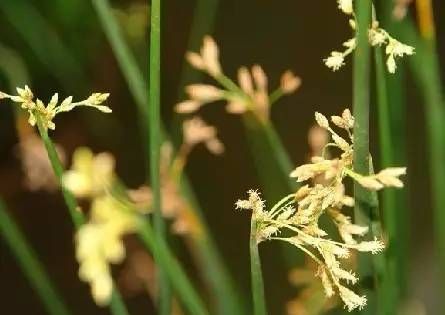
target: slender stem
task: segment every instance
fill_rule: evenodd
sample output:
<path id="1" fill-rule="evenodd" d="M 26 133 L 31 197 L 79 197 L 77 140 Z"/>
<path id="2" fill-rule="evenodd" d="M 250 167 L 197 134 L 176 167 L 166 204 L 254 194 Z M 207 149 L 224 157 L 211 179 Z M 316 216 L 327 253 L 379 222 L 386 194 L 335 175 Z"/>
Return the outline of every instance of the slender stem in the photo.
<path id="1" fill-rule="evenodd" d="M 256 171 L 263 191 L 266 199 L 274 203 L 280 200 L 282 196 L 294 192 L 298 187 L 298 183 L 288 175 L 292 172 L 293 165 L 280 138 L 271 122 L 261 122 L 255 114 L 249 112 L 243 115 L 243 119 L 246 135 Z M 287 269 L 294 268 L 296 264 L 302 261 L 303 256 L 302 252 L 289 250 L 289 247 L 285 244 L 281 244 L 282 255 Z"/>
<path id="2" fill-rule="evenodd" d="M 285 95 L 284 91 L 280 88 L 278 88 L 270 94 L 269 98 L 269 102 L 271 106 L 276 103 L 279 99 Z"/>
<path id="3" fill-rule="evenodd" d="M 389 237 L 389 244 L 388 255 L 392 252 L 395 259 L 388 259 L 389 267 L 389 272 L 395 271 L 398 294 L 398 301 L 406 297 L 408 285 L 407 286 L 408 266 L 410 263 L 409 255 L 410 233 L 410 205 L 407 201 L 407 195 L 406 190 L 393 190 L 390 192 L 384 192 L 382 196 L 383 215 L 385 224 L 390 219 L 385 216 L 392 216 L 398 221 L 394 226 L 398 230 Z M 407 165 L 406 126 L 406 67 L 405 62 L 399 62 L 395 75 L 386 73 L 385 77 L 385 81 L 387 93 L 386 101 L 388 102 L 386 109 L 389 121 L 389 130 L 391 156 L 380 156 L 381 159 L 380 168 L 397 165 Z M 379 17 L 385 29 L 396 38 L 400 38 L 400 23 L 393 18 L 394 3 L 384 0 L 380 0 L 380 8 Z M 378 110 L 379 116 L 385 111 L 380 109 L 381 103 L 378 99 Z M 394 206 L 391 206 L 391 195 L 395 197 Z M 379 118 L 379 124 L 383 123 L 382 118 Z M 385 229 L 390 230 L 389 225 Z M 390 266 L 394 263 L 396 267 Z M 377 87 L 378 90 L 382 88 Z"/>
<path id="4" fill-rule="evenodd" d="M 160 160 L 161 134 L 160 90 L 161 73 L 160 71 L 161 63 L 161 58 L 160 54 L 161 48 L 161 0 L 151 0 L 150 19 L 151 23 L 150 36 L 149 73 L 149 83 L 148 116 L 150 159 L 150 181 L 153 194 L 152 206 L 154 211 L 154 227 L 157 238 L 165 240 L 166 236 L 165 229 L 165 225 L 162 213 L 160 171 Z M 163 266 L 160 262 L 158 257 L 155 256 L 159 272 L 158 277 L 159 299 L 158 304 L 160 315 L 169 315 L 171 311 L 171 292 L 169 283 Z"/>
<path id="5" fill-rule="evenodd" d="M 368 41 L 368 28 L 371 23 L 372 4 L 370 0 L 355 1 L 356 6 L 355 10 L 357 18 L 357 47 L 354 53 L 353 86 L 353 110 L 355 119 L 354 132 L 354 172 L 364 175 L 369 174 L 369 109 L 370 93 L 369 89 L 370 63 L 370 47 Z M 371 199 L 371 193 L 355 182 L 354 187 L 355 204 L 354 211 L 355 220 L 359 224 L 367 226 L 371 225 L 372 212 Z M 360 257 L 359 262 L 359 273 L 368 278 L 372 276 L 372 265 L 371 258 L 367 257 Z M 369 292 L 367 297 L 371 300 L 369 304 L 362 313 L 373 313 L 374 304 L 374 297 Z"/>
<path id="6" fill-rule="evenodd" d="M 41 122 L 40 116 L 36 115 L 37 119 L 37 125 L 40 136 L 44 144 L 54 172 L 61 188 L 64 200 L 67 206 L 72 220 L 77 230 L 84 222 L 84 217 L 82 213 L 78 207 L 76 199 L 70 191 L 66 189 L 62 183 L 63 174 L 64 170 L 61 162 L 53 143 L 49 137 L 46 129 Z"/>
<path id="7" fill-rule="evenodd" d="M 202 211 L 194 195 L 186 176 L 182 176 L 182 182 L 180 186 L 181 192 L 187 200 L 192 205 L 192 209 L 196 212 L 197 223 L 200 228 L 201 234 L 197 237 L 192 237 L 192 243 L 196 248 L 198 253 L 197 258 L 204 277 L 209 285 L 211 291 L 217 302 L 218 314 L 224 315 L 229 314 L 237 315 L 243 313 L 242 307 L 233 281 L 219 252 L 211 236 L 208 228 L 202 214 Z M 138 66 L 136 61 L 124 39 L 114 16 L 108 0 L 92 0 L 93 3 L 103 28 L 115 54 L 119 65 L 140 113 L 140 128 L 145 130 L 148 123 L 147 105 L 148 95 L 146 87 L 147 83 Z M 169 141 L 163 127 L 163 141 Z M 147 131 L 142 133 L 146 138 Z M 147 148 L 147 157 L 150 151 Z"/>
<path id="8" fill-rule="evenodd" d="M 47 312 L 51 315 L 70 315 L 70 312 L 64 303 L 62 298 L 56 290 L 34 251 L 29 244 L 17 225 L 7 212 L 5 206 L 0 199 L 0 233 L 3 237 L 15 256 L 18 263 L 34 289 L 42 301 Z"/>
<path id="9" fill-rule="evenodd" d="M 160 264 L 165 267 L 165 270 L 173 287 L 178 294 L 178 296 L 188 310 L 190 314 L 197 315 L 207 315 L 209 314 L 205 306 L 182 268 L 173 255 L 164 239 L 157 237 L 150 224 L 147 221 L 140 233 L 139 234 L 140 238 L 148 249 L 153 252 L 158 259 Z"/>
<path id="10" fill-rule="evenodd" d="M 64 169 L 53 143 L 49 137 L 47 131 L 44 127 L 38 114 L 35 114 L 37 121 L 37 125 L 41 139 L 43 140 L 52 167 L 62 190 L 63 197 L 68 208 L 72 220 L 76 230 L 86 221 L 81 211 L 73 194 L 63 186 L 62 181 Z M 113 315 L 128 315 L 128 312 L 120 294 L 116 288 L 114 288 L 112 298 L 109 306 Z"/>
<path id="11" fill-rule="evenodd" d="M 264 284 L 259 253 L 258 247 L 257 236 L 257 222 L 252 214 L 251 224 L 250 241 L 250 249 L 251 271 L 251 275 L 252 293 L 253 301 L 254 315 L 267 315 L 267 310 L 264 291 Z"/>
<path id="12" fill-rule="evenodd" d="M 148 171 L 149 167 L 149 163 L 148 158 L 150 154 L 148 139 L 149 130 L 148 129 L 148 122 L 149 118 L 147 102 L 149 96 L 146 87 L 146 79 L 140 70 L 136 61 L 131 54 L 131 52 L 128 46 L 125 42 L 121 31 L 109 4 L 109 0 L 92 0 L 92 3 L 98 15 L 101 25 L 104 30 L 119 65 L 122 70 L 122 73 L 127 83 L 129 89 L 134 99 L 140 115 L 138 115 L 140 131 L 146 158 L 145 166 Z"/>
<path id="13" fill-rule="evenodd" d="M 220 0 L 197 0 L 195 6 L 192 24 L 190 31 L 187 47 L 187 51 L 195 51 L 199 49 L 203 37 L 212 33 L 214 27 L 216 14 L 218 10 Z M 188 84 L 198 81 L 203 76 L 202 72 L 195 71 L 195 70 L 185 59 L 181 71 L 180 81 L 178 88 L 178 101 L 184 98 L 184 87 Z"/>
<path id="14" fill-rule="evenodd" d="M 383 308 L 382 314 L 395 314 L 399 301 L 400 293 L 398 288 L 400 284 L 398 281 L 400 272 L 398 270 L 403 261 L 403 235 L 399 231 L 399 226 L 400 222 L 399 217 L 400 212 L 397 205 L 397 200 L 394 189 L 387 189 L 382 193 L 383 207 L 382 212 L 384 217 L 385 227 L 388 238 L 388 247 L 385 252 L 386 256 L 386 272 L 383 276 L 382 283 L 382 290 L 386 293 L 382 296 L 384 300 L 380 303 Z M 385 72 L 386 72 L 385 66 L 383 60 L 382 50 L 379 46 L 375 51 L 376 77 L 378 116 L 381 168 L 393 166 L 395 162 L 395 155 L 393 151 L 391 125 Z"/>
<path id="15" fill-rule="evenodd" d="M 427 38 L 421 38 L 418 34 L 413 24 L 409 21 L 405 21 L 401 30 L 401 34 L 404 41 L 416 47 L 416 54 L 409 58 L 411 69 L 414 75 L 414 79 L 419 86 L 423 95 L 425 106 L 425 114 L 427 133 L 427 144 L 429 159 L 429 170 L 431 178 L 431 187 L 432 201 L 436 239 L 437 253 L 439 260 L 441 282 L 444 289 L 445 287 L 445 213 L 443 210 L 445 206 L 445 195 L 442 190 L 445 185 L 445 105 L 441 81 L 439 61 L 436 48 L 436 40 L 434 36 Z"/>

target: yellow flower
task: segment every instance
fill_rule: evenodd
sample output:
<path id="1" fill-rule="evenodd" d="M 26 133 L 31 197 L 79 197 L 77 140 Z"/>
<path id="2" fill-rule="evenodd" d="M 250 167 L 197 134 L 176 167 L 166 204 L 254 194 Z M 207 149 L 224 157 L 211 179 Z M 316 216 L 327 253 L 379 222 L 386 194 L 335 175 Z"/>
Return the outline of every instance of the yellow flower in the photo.
<path id="1" fill-rule="evenodd" d="M 113 157 L 107 153 L 101 153 L 95 156 L 93 154 L 88 148 L 78 148 L 73 155 L 73 162 L 72 169 L 66 172 L 63 177 L 63 185 L 68 189 L 77 197 L 92 197 L 103 192 L 103 190 L 111 184 L 114 177 L 114 170 L 115 162 Z"/>
<path id="2" fill-rule="evenodd" d="M 105 194 L 93 200 L 90 220 L 79 229 L 75 236 L 76 252 L 76 257 L 79 263 L 79 277 L 84 281 L 90 283 L 92 295 L 97 304 L 103 306 L 108 304 L 110 300 L 113 286 L 111 272 L 109 265 L 120 263 L 125 257 L 125 249 L 123 238 L 125 235 L 136 232 L 139 227 L 139 216 L 123 203 L 117 200 L 111 195 Z"/>

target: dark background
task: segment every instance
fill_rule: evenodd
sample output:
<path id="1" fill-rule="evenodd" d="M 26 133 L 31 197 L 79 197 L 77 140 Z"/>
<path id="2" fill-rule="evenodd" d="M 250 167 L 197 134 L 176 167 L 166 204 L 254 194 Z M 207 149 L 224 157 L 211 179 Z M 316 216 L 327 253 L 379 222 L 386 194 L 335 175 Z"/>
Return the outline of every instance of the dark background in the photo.
<path id="1" fill-rule="evenodd" d="M 118 173 L 131 188 L 144 183 L 144 165 L 138 128 L 136 107 L 92 7 L 90 1 L 54 0 L 2 0 L 0 6 L 0 46 L 12 51 L 23 65 L 30 86 L 39 97 L 46 100 L 55 92 L 80 98 L 94 91 L 111 92 L 109 103 L 113 110 L 112 116 L 85 110 L 76 111 L 56 118 L 57 130 L 50 135 L 65 149 L 69 157 L 76 147 L 87 144 L 97 152 L 110 151 L 116 156 Z M 332 115 L 351 105 L 351 58 L 340 72 L 332 73 L 321 61 L 351 35 L 346 19 L 336 8 L 336 1 L 254 0 L 223 0 L 217 12 L 214 36 L 220 47 L 224 71 L 233 78 L 239 65 L 263 64 L 273 87 L 277 84 L 281 73 L 288 68 L 303 78 L 303 86 L 297 93 L 284 99 L 273 108 L 272 119 L 295 165 L 305 162 L 308 152 L 307 131 L 312 124 L 314 110 Z M 220 137 L 226 146 L 226 153 L 220 157 L 211 156 L 201 147 L 192 154 L 187 170 L 218 245 L 237 280 L 249 297 L 249 271 L 248 248 L 249 216 L 234 210 L 234 201 L 243 196 L 246 190 L 259 187 L 240 117 L 226 114 L 222 106 L 207 106 L 202 112 L 203 117 L 218 128 Z M 0 106 L 0 194 L 7 202 L 9 210 L 29 239 L 55 282 L 76 314 L 106 314 L 108 310 L 97 308 L 91 300 L 87 285 L 78 280 L 73 250 L 72 227 L 60 193 L 30 192 L 24 189 L 20 161 L 14 153 L 17 141 L 14 125 L 12 105 L 2 102 Z M 408 75 L 406 87 L 407 99 L 407 126 L 404 135 L 409 151 L 407 187 L 410 207 L 406 211 L 412 222 L 410 236 L 410 294 L 427 305 L 429 314 L 433 314 L 441 293 L 437 291 L 434 276 L 436 267 L 432 241 L 432 223 L 422 98 Z M 195 1 L 187 0 L 164 0 L 163 4 L 162 83 L 162 107 L 165 124 L 170 124 L 173 117 L 172 108 L 181 94 L 178 89 Z M 45 314 L 44 310 L 5 244 L 0 241 L 0 290 L 2 314 Z M 276 270 L 277 253 L 272 244 L 265 244 L 263 252 L 267 294 L 274 315 L 283 312 L 280 305 L 295 293 L 293 289 L 278 287 L 277 283 L 284 283 L 286 274 L 283 270 Z M 137 29 L 140 35 L 126 36 L 146 74 L 148 21 L 141 18 L 121 19 L 122 26 Z M 143 292 L 126 297 L 132 314 L 152 314 L 151 303 Z M 440 56 L 444 56 L 445 7 L 442 1 L 434 1 Z M 0 67 L 0 91 L 11 92 L 6 73 Z M 139 1 L 113 1 L 113 6 L 128 13 L 130 6 Z M 188 256 L 179 246 L 181 260 L 193 272 L 193 267 Z M 373 127 L 372 147 L 377 156 L 377 135 Z M 45 24 L 40 26 L 48 33 L 39 32 L 37 14 Z M 373 121 L 377 114 L 372 107 Z"/>

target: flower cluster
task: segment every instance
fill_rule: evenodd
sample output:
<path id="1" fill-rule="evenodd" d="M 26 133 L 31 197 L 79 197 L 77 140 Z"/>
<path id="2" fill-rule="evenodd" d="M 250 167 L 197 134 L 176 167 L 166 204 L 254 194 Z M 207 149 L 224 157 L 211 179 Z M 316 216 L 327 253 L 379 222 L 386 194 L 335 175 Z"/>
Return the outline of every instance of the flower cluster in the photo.
<path id="1" fill-rule="evenodd" d="M 250 209 L 253 213 L 253 218 L 257 223 L 257 238 L 258 242 L 271 239 L 285 241 L 295 246 L 310 256 L 319 265 L 317 274 L 321 279 L 325 292 L 328 297 L 338 294 L 349 311 L 363 307 L 366 303 L 366 297 L 358 295 L 348 288 L 345 283 L 355 284 L 359 278 L 352 272 L 344 269 L 339 260 L 348 258 L 352 251 L 377 253 L 385 249 L 382 241 L 376 238 L 372 240 L 357 240 L 368 232 L 368 227 L 353 224 L 350 217 L 342 213 L 342 208 L 355 206 L 353 197 L 346 195 L 344 181 L 346 177 L 350 177 L 364 187 L 371 190 L 376 190 L 386 187 L 403 187 L 399 177 L 406 172 L 406 168 L 392 168 L 386 169 L 375 175 L 362 175 L 355 172 L 353 168 L 353 134 L 354 118 L 347 108 L 340 116 L 331 116 L 331 123 L 345 132 L 345 138 L 332 129 L 328 119 L 320 113 L 315 113 L 315 118 L 319 126 L 329 132 L 332 140 L 323 147 L 321 156 L 313 156 L 311 163 L 297 167 L 290 175 L 300 182 L 312 180 L 314 184 L 307 184 L 303 186 L 296 192 L 283 198 L 269 210 L 266 210 L 265 203 L 260 197 L 259 193 L 253 190 L 249 191 L 247 200 L 239 200 L 236 204 L 237 209 Z M 328 216 L 338 229 L 342 242 L 332 240 L 325 231 L 319 227 L 319 219 L 324 213 Z M 338 157 L 328 159 L 326 155 L 329 147 L 339 151 Z M 286 230 L 285 237 L 279 237 L 278 234 Z"/>
<path id="2" fill-rule="evenodd" d="M 389 33 L 380 27 L 378 21 L 374 19 L 368 31 L 369 42 L 372 47 L 380 46 L 386 46 L 385 52 L 387 56 L 386 64 L 387 68 L 390 73 L 395 73 L 396 69 L 396 59 L 408 55 L 414 55 L 414 48 L 410 46 L 406 45 L 391 37 Z M 343 43 L 345 50 L 343 51 L 332 51 L 329 57 L 324 60 L 325 65 L 334 71 L 339 70 L 345 63 L 345 58 L 355 50 L 356 46 L 356 37 L 352 38 Z M 341 11 L 347 15 L 352 16 L 352 18 L 348 21 L 354 32 L 356 29 L 356 24 L 355 15 L 353 9 L 353 0 L 338 0 L 338 6 Z"/>
<path id="3" fill-rule="evenodd" d="M 123 238 L 127 234 L 137 232 L 139 225 L 139 215 L 134 211 L 135 207 L 129 207 L 129 200 L 119 200 L 110 193 L 115 178 L 114 171 L 114 159 L 110 154 L 102 153 L 95 156 L 89 149 L 81 148 L 74 153 L 72 169 L 66 172 L 63 179 L 63 185 L 77 197 L 91 199 L 91 209 L 89 221 L 81 226 L 75 235 L 76 257 L 79 263 L 79 277 L 84 281 L 90 283 L 92 295 L 98 305 L 107 305 L 111 298 L 113 287 L 110 264 L 120 263 L 125 257 L 125 250 Z"/>
<path id="4" fill-rule="evenodd" d="M 111 109 L 103 104 L 109 97 L 109 93 L 94 93 L 84 100 L 77 102 L 73 102 L 73 98 L 71 96 L 66 98 L 59 104 L 59 98 L 58 93 L 54 94 L 48 104 L 46 105 L 39 99 L 34 100 L 34 94 L 27 85 L 23 88 L 17 88 L 17 95 L 11 95 L 1 92 L 0 93 L 0 99 L 6 98 L 20 104 L 22 109 L 26 110 L 29 115 L 28 121 L 31 126 L 35 126 L 38 118 L 40 120 L 44 128 L 54 130 L 55 128 L 55 124 L 53 120 L 57 114 L 70 111 L 76 107 L 82 106 L 93 107 L 104 113 L 111 113 Z"/>
<path id="5" fill-rule="evenodd" d="M 173 233 L 182 235 L 195 236 L 201 232 L 198 220 L 189 202 L 183 197 L 180 187 L 180 182 L 183 171 L 190 154 L 197 145 L 202 144 L 212 153 L 217 155 L 224 152 L 224 146 L 217 136 L 217 131 L 215 127 L 209 125 L 199 117 L 196 116 L 183 122 L 183 141 L 178 151 L 174 154 L 172 146 L 168 141 L 162 145 L 161 152 L 160 178 L 161 182 L 162 210 L 163 217 L 173 220 L 171 227 Z M 146 185 L 136 190 L 130 190 L 129 195 L 132 201 L 137 204 L 138 208 L 145 208 L 149 209 L 152 201 L 152 189 Z"/>
<path id="6" fill-rule="evenodd" d="M 282 75 L 280 85 L 273 93 L 269 94 L 268 89 L 268 79 L 262 67 L 258 65 L 253 65 L 250 70 L 246 67 L 241 67 L 238 71 L 238 84 L 234 82 L 223 73 L 219 58 L 219 50 L 214 40 L 210 37 L 206 35 L 200 53 L 191 52 L 186 55 L 187 59 L 193 67 L 206 73 L 219 83 L 222 88 L 206 84 L 193 84 L 186 87 L 186 91 L 190 99 L 176 105 L 176 111 L 180 113 L 188 113 L 195 112 L 205 104 L 218 101 L 223 101 L 227 102 L 226 110 L 230 113 L 235 114 L 241 114 L 250 111 L 257 115 L 257 117 L 264 121 L 268 121 L 270 106 L 274 103 L 283 95 L 290 94 L 297 90 L 301 84 L 301 79 L 288 70 Z"/>

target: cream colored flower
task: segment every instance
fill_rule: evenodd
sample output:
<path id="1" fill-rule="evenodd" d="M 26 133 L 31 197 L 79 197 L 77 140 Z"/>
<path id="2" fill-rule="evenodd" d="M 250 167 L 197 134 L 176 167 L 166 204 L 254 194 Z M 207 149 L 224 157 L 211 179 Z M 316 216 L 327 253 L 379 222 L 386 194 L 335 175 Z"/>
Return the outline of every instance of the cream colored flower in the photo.
<path id="1" fill-rule="evenodd" d="M 326 141 L 321 151 L 321 156 L 313 156 L 310 163 L 299 166 L 291 173 L 291 177 L 296 177 L 298 182 L 312 180 L 312 184 L 303 185 L 295 194 L 288 195 L 275 204 L 270 210 L 266 209 L 265 203 L 260 197 L 258 192 L 250 190 L 248 193 L 249 199 L 236 201 L 236 209 L 251 209 L 257 225 L 257 241 L 278 240 L 286 242 L 296 247 L 304 252 L 319 265 L 317 274 L 320 278 L 327 297 L 337 294 L 342 300 L 348 310 L 365 307 L 367 297 L 358 295 L 345 285 L 358 283 L 358 275 L 343 266 L 341 259 L 348 258 L 352 251 L 376 254 L 384 250 L 385 246 L 383 242 L 376 238 L 371 241 L 360 240 L 368 231 L 368 227 L 353 224 L 350 218 L 342 213 L 342 207 L 354 207 L 354 199 L 346 194 L 344 181 L 348 176 L 370 190 L 380 189 L 384 187 L 403 187 L 399 177 L 406 173 L 406 168 L 388 168 L 374 175 L 362 175 L 355 172 L 353 166 L 353 137 L 352 130 L 355 121 L 349 110 L 345 109 L 340 116 L 332 116 L 331 120 L 346 136 L 341 136 L 331 128 L 328 118 L 319 112 L 315 113 L 315 119 L 320 127 L 331 134 L 331 142 Z M 319 220 L 323 215 L 328 215 L 337 227 L 342 242 L 332 240 L 330 236 L 319 225 Z M 339 152 L 338 157 L 328 158 L 327 150 L 331 147 L 335 147 Z M 323 176 L 323 180 L 316 179 Z"/>
<path id="2" fill-rule="evenodd" d="M 29 115 L 29 119 L 28 121 L 31 126 L 35 126 L 37 122 L 37 119 L 40 119 L 41 123 L 44 128 L 53 130 L 55 129 L 55 125 L 53 121 L 57 114 L 70 111 L 76 107 L 82 106 L 93 107 L 105 113 L 111 113 L 112 111 L 108 106 L 102 105 L 109 97 L 109 93 L 94 93 L 85 100 L 78 102 L 72 102 L 72 97 L 67 98 L 59 104 L 59 97 L 57 93 L 54 94 L 46 106 L 39 98 L 34 101 L 34 95 L 28 86 L 23 87 L 25 88 L 17 88 L 17 95 L 15 96 L 2 93 L 2 98 L 8 98 L 14 102 L 21 104 L 21 108 L 27 111 Z"/>
<path id="3" fill-rule="evenodd" d="M 334 51 L 333 51 L 329 57 L 323 60 L 326 66 L 334 71 L 336 71 L 340 69 L 344 64 L 345 66 L 344 58 L 344 54 L 340 52 Z"/>
<path id="4" fill-rule="evenodd" d="M 392 37 L 390 35 L 387 31 L 379 27 L 379 23 L 373 16 L 373 20 L 368 29 L 368 38 L 370 46 L 386 46 L 386 51 L 387 57 L 386 63 L 388 72 L 395 73 L 396 69 L 396 58 L 414 54 L 414 48 L 410 46 L 401 43 Z M 329 57 L 323 60 L 327 67 L 334 71 L 339 70 L 345 63 L 345 58 L 355 50 L 356 46 L 356 37 L 355 37 L 343 43 L 343 46 L 347 48 L 343 52 L 333 51 Z M 357 35 L 356 24 L 356 18 L 354 13 L 353 2 L 352 0 L 337 0 L 338 6 L 341 11 L 346 14 L 352 16 L 349 22 L 351 28 Z"/>
<path id="5" fill-rule="evenodd" d="M 353 12 L 353 0 L 337 0 L 338 6 L 338 8 L 346 14 L 351 15 Z"/>
<path id="6" fill-rule="evenodd" d="M 396 67 L 395 59 L 398 58 L 402 57 L 406 55 L 413 55 L 414 53 L 414 48 L 410 46 L 404 44 L 392 38 L 389 38 L 389 42 L 387 46 L 385 51 L 388 56 L 387 63 L 388 71 L 391 73 L 395 73 Z"/>

